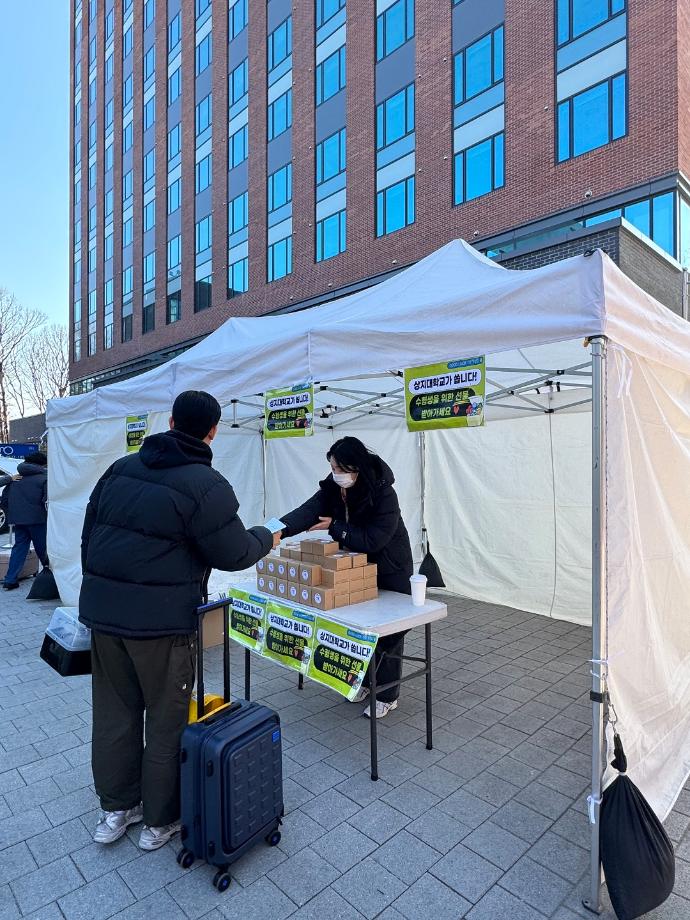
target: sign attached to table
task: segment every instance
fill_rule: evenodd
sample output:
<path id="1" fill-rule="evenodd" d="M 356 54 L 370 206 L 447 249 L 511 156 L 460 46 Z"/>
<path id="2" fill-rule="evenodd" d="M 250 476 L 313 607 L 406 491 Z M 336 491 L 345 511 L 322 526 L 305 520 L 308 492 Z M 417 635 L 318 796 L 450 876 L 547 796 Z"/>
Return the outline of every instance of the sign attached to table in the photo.
<path id="1" fill-rule="evenodd" d="M 291 608 L 269 600 L 266 609 L 266 632 L 263 650 L 264 657 L 270 658 L 289 668 L 306 673 L 311 653 L 311 648 L 314 632 L 315 616 L 304 611 Z"/>
<path id="2" fill-rule="evenodd" d="M 308 677 L 335 690 L 349 699 L 354 699 L 360 689 L 377 642 L 377 636 L 359 632 L 349 627 L 317 616 L 314 633 L 313 650 L 308 667 Z"/>
<path id="3" fill-rule="evenodd" d="M 484 409 L 486 378 L 485 356 L 471 358 L 407 369 L 404 373 L 405 385 L 407 426 L 410 431 L 480 426 L 484 424 Z"/>
<path id="4" fill-rule="evenodd" d="M 233 589 L 231 593 L 230 621 L 229 625 L 230 638 L 249 649 L 258 653 L 262 652 L 265 638 L 266 598 L 237 589 Z"/>
<path id="5" fill-rule="evenodd" d="M 314 400 L 313 384 L 307 383 L 287 388 L 266 391 L 265 399 L 264 436 L 268 439 L 276 438 L 309 436 L 313 434 Z"/>
<path id="6" fill-rule="evenodd" d="M 140 448 L 143 441 L 146 436 L 148 427 L 148 413 L 131 416 L 126 417 L 126 452 L 129 453 L 137 452 Z"/>

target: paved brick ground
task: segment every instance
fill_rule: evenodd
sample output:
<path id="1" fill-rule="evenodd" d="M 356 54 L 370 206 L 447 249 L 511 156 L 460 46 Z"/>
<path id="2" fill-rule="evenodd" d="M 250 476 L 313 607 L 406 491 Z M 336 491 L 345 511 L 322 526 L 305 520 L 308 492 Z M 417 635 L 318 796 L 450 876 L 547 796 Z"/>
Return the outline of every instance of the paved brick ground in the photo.
<path id="1" fill-rule="evenodd" d="M 0 599 L 0 920 L 29 916 L 49 920 L 232 918 L 239 920 L 303 920 L 379 918 L 383 920 L 570 920 L 589 916 L 579 904 L 586 889 L 588 829 L 585 813 L 589 750 L 586 659 L 589 653 L 589 630 L 512 610 L 453 599 L 449 619 L 435 630 L 435 751 L 424 749 L 424 687 L 407 684 L 399 710 L 381 723 L 380 782 L 368 780 L 368 725 L 357 708 L 311 683 L 300 694 L 290 674 L 259 660 L 254 671 L 254 694 L 280 711 L 284 727 L 286 820 L 279 848 L 259 847 L 234 866 L 231 890 L 219 896 L 211 886 L 211 870 L 200 863 L 185 873 L 175 862 L 176 845 L 145 855 L 136 846 L 136 831 L 107 849 L 90 842 L 97 809 L 90 773 L 90 691 L 88 679 L 61 679 L 39 660 L 38 651 L 53 605 L 26 602 L 24 588 Z M 690 789 L 685 789 L 667 825 L 678 855 L 676 892 L 652 917 L 669 920 L 690 918 Z M 220 655 L 209 658 L 209 686 L 220 686 Z M 240 691 L 240 651 L 234 650 L 234 686 Z M 421 636 L 409 635 L 408 649 L 420 648 Z"/>

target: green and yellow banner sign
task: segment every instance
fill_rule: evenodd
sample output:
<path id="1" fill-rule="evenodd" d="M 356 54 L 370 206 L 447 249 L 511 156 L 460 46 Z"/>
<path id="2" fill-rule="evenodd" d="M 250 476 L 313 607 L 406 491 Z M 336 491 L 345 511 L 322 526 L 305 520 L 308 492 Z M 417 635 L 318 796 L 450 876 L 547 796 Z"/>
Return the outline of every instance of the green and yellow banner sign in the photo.
<path id="1" fill-rule="evenodd" d="M 272 659 L 289 668 L 306 673 L 310 656 L 315 622 L 315 616 L 302 610 L 291 608 L 269 600 L 266 609 L 266 631 L 262 656 Z"/>
<path id="2" fill-rule="evenodd" d="M 360 689 L 370 661 L 373 655 L 377 640 L 377 635 L 361 633 L 349 627 L 317 616 L 315 627 L 312 652 L 308 666 L 308 677 L 335 690 L 349 699 L 354 699 Z"/>
<path id="3" fill-rule="evenodd" d="M 483 356 L 406 369 L 404 373 L 407 429 L 413 431 L 482 426 L 484 422 L 484 412 L 486 377 L 485 357 Z"/>
<path id="4" fill-rule="evenodd" d="M 230 638 L 249 649 L 261 653 L 264 644 L 266 611 L 266 598 L 234 588 L 231 594 L 230 619 L 229 626 Z"/>
<path id="5" fill-rule="evenodd" d="M 313 426 L 314 412 L 314 395 L 313 384 L 307 383 L 287 388 L 266 391 L 265 399 L 264 436 L 268 439 L 290 437 L 302 437 L 312 435 L 314 430 Z"/>
<path id="6" fill-rule="evenodd" d="M 148 427 L 148 413 L 130 416 L 126 417 L 126 452 L 129 453 L 137 452 L 140 448 L 143 441 L 146 436 Z"/>

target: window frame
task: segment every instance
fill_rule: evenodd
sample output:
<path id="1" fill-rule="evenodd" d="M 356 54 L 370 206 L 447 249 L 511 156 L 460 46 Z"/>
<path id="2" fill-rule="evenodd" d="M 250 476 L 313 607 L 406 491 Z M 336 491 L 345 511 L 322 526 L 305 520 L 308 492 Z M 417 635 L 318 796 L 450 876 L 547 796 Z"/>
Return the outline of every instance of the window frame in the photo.
<path id="1" fill-rule="evenodd" d="M 389 96 L 376 106 L 376 149 L 377 153 L 402 140 L 416 131 L 416 93 L 415 80 L 411 83 Z M 395 99 L 405 94 L 404 105 L 405 132 L 392 140 L 387 139 L 387 108 Z M 410 127 L 410 110 L 412 117 L 412 127 Z M 378 136 L 382 127 L 382 137 Z"/>
<path id="2" fill-rule="evenodd" d="M 375 211 L 376 233 L 376 238 L 380 238 L 400 231 L 415 223 L 416 219 L 416 177 L 414 174 L 398 181 L 377 192 L 375 201 L 376 207 Z M 404 204 L 405 222 L 400 226 L 390 230 L 386 230 L 388 203 L 387 205 L 386 193 L 400 185 L 404 185 Z M 410 196 L 412 200 L 412 220 L 408 219 L 410 208 Z M 380 223 L 383 231 L 379 233 L 379 214 L 381 215 Z M 412 183 L 412 194 L 410 195 L 408 183 Z"/>
<path id="3" fill-rule="evenodd" d="M 292 54 L 292 14 L 289 14 L 267 37 L 267 69 L 269 74 Z M 285 45 L 286 53 L 278 59 L 275 58 L 275 37 L 277 33 L 284 29 L 286 33 L 285 38 Z"/>
<path id="4" fill-rule="evenodd" d="M 452 178 L 453 184 L 453 207 L 459 207 L 469 202 L 477 200 L 505 187 L 505 128 L 453 154 L 452 164 L 453 172 Z M 489 190 L 471 198 L 467 198 L 467 153 L 490 141 L 491 171 L 491 186 Z M 502 168 L 502 181 L 500 185 L 496 185 L 496 144 L 498 138 L 501 138 Z M 459 156 L 463 156 L 462 167 L 462 200 L 457 201 L 457 160 Z"/>
<path id="5" fill-rule="evenodd" d="M 557 166 L 607 146 L 628 136 L 629 130 L 629 111 L 628 76 L 626 68 L 576 93 L 556 103 L 555 122 L 556 126 L 555 135 L 555 160 Z M 576 154 L 574 150 L 575 137 L 574 108 L 572 101 L 604 85 L 607 85 L 608 125 L 608 140 L 604 143 Z M 625 122 L 625 131 L 621 134 L 614 137 L 613 133 L 615 120 L 614 107 L 614 81 L 624 78 L 624 102 L 622 114 Z M 567 105 L 568 118 L 568 156 L 561 158 L 560 154 L 561 138 L 561 126 L 560 121 L 562 107 Z"/>
<path id="6" fill-rule="evenodd" d="M 331 54 L 317 65 L 315 79 L 315 104 L 317 107 L 335 96 L 345 88 L 347 76 L 346 71 L 346 45 L 343 44 Z M 338 84 L 336 89 L 327 95 L 325 92 L 326 88 L 325 71 L 326 65 L 338 55 L 338 64 L 337 68 L 338 78 Z"/>
<path id="7" fill-rule="evenodd" d="M 599 22 L 581 32 L 575 34 L 573 30 L 573 18 L 574 4 L 577 0 L 557 0 L 554 5 L 555 25 L 554 31 L 557 50 L 560 49 L 584 36 L 589 34 L 611 20 L 622 14 L 627 13 L 628 6 L 627 5 L 628 0 L 607 0 L 608 16 Z M 568 9 L 568 21 L 567 26 L 568 38 L 561 40 L 560 35 L 560 28 L 561 6 L 562 2 L 566 4 Z M 618 3 L 622 3 L 621 9 L 615 10 L 613 7 Z"/>
<path id="8" fill-rule="evenodd" d="M 456 53 L 453 57 L 453 106 L 456 107 L 474 99 L 505 81 L 505 24 L 501 23 Z M 467 96 L 467 77 L 468 69 L 466 52 L 491 36 L 490 66 L 491 78 L 489 85 Z M 496 53 L 497 35 L 501 32 L 501 60 L 500 77 L 496 79 Z M 458 72 L 457 61 L 462 55 L 462 97 L 458 100 Z"/>
<path id="9" fill-rule="evenodd" d="M 336 257 L 346 251 L 347 247 L 346 232 L 346 217 L 347 209 L 344 208 L 339 211 L 329 215 L 316 223 L 316 245 L 315 260 L 317 263 L 329 260 Z M 338 217 L 338 251 L 330 255 L 325 255 L 324 250 L 326 223 Z"/>
<path id="10" fill-rule="evenodd" d="M 375 60 L 377 64 L 402 47 L 416 35 L 416 5 L 415 0 L 397 0 L 376 18 L 375 29 Z M 399 7 L 403 9 L 403 15 L 404 33 L 405 37 L 402 42 L 389 50 L 387 50 L 387 32 L 390 27 L 389 22 L 393 15 L 393 10 Z"/>

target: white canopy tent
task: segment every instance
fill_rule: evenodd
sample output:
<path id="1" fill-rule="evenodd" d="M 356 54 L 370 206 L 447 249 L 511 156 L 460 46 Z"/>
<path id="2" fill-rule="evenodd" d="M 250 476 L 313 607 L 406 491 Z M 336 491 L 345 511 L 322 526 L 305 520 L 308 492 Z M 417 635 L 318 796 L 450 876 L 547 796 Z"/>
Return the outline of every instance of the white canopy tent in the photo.
<path id="1" fill-rule="evenodd" d="M 507 271 L 457 240 L 383 283 L 343 299 L 296 314 L 230 320 L 194 348 L 142 376 L 50 404 L 49 551 L 64 602 L 76 604 L 80 580 L 78 536 L 88 496 L 99 474 L 124 452 L 125 417 L 148 411 L 151 431 L 164 430 L 174 396 L 188 388 L 209 390 L 226 409 L 214 447 L 215 463 L 234 483 L 247 524 L 284 512 L 308 495 L 325 469 L 325 451 L 336 433 L 354 433 L 387 458 L 396 472 L 403 511 L 419 556 L 424 525 L 450 589 L 468 596 L 593 625 L 593 691 L 601 691 L 603 677 L 614 702 L 633 778 L 660 816 L 666 816 L 690 771 L 690 619 L 684 610 L 690 582 L 690 327 L 638 288 L 601 251 L 530 271 Z M 412 435 L 405 428 L 400 373 L 402 368 L 486 353 L 489 401 L 486 428 Z M 320 415 L 314 438 L 263 442 L 259 418 L 265 389 L 314 379 Z M 597 820 L 601 777 L 602 705 L 593 702 L 593 816 Z M 592 902 L 598 897 L 598 827 L 593 825 Z"/>

